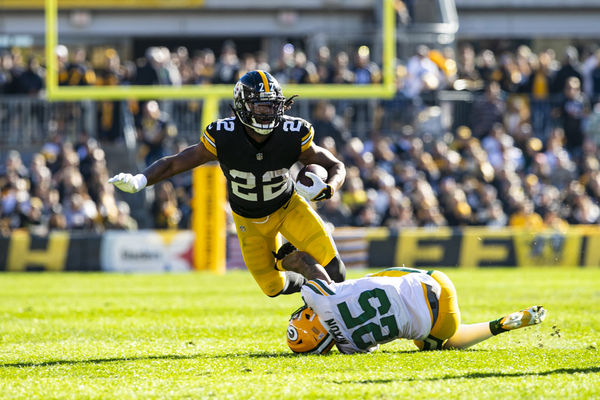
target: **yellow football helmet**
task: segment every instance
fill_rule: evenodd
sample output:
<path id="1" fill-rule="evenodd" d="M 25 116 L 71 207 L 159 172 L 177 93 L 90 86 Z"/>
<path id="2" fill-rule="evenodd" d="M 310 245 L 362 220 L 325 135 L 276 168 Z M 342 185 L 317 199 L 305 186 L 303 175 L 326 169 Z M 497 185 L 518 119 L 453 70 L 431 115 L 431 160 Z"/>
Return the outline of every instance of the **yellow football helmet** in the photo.
<path id="1" fill-rule="evenodd" d="M 292 314 L 287 330 L 287 341 L 288 345 L 293 352 L 299 353 L 325 354 L 330 351 L 334 344 L 333 336 L 325 329 L 312 309 L 304 305 Z"/>

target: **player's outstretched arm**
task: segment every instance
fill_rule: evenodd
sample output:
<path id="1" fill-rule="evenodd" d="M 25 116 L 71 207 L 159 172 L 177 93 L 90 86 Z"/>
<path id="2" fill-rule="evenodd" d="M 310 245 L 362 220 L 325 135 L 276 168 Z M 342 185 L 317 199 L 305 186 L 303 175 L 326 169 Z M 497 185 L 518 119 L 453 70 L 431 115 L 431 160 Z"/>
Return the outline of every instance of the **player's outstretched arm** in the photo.
<path id="1" fill-rule="evenodd" d="M 134 193 L 139 191 L 146 187 L 198 166 L 217 159 L 213 154 L 206 149 L 202 143 L 199 143 L 188 147 L 177 154 L 161 158 L 149 166 L 140 174 L 134 175 L 127 173 L 120 173 L 111 178 L 108 182 L 113 184 L 121 190 L 130 193 Z"/>

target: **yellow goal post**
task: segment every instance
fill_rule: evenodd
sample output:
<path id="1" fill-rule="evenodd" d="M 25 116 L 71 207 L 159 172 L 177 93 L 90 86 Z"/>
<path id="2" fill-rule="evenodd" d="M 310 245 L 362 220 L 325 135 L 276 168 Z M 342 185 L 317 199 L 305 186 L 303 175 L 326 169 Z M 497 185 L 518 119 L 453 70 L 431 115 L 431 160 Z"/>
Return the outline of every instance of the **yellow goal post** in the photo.
<path id="1" fill-rule="evenodd" d="M 58 0 L 44 0 L 45 14 L 46 97 L 50 101 L 108 100 L 149 99 L 203 99 L 202 126 L 207 125 L 218 118 L 218 105 L 220 100 L 233 98 L 233 85 L 192 85 L 170 86 L 159 85 L 147 86 L 138 85 L 118 86 L 58 86 L 58 65 L 55 51 L 58 44 Z M 225 259 L 226 237 L 214 232 L 225 232 L 225 214 L 214 210 L 224 210 L 226 199 L 224 178 L 217 165 L 208 165 L 193 170 L 192 229 L 196 234 L 194 249 L 194 266 L 198 269 L 206 269 L 219 273 L 225 272 Z M 390 98 L 396 93 L 396 24 L 394 0 L 382 0 L 382 82 L 378 84 L 360 85 L 336 84 L 288 84 L 283 87 L 284 92 L 295 94 L 308 99 L 328 98 L 333 99 Z"/>

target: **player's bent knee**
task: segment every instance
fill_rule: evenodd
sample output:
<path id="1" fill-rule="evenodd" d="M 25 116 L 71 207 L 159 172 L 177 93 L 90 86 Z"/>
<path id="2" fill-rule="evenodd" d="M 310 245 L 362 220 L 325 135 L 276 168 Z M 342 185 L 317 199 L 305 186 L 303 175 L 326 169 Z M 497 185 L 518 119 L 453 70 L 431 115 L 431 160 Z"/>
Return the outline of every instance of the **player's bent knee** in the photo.
<path id="1" fill-rule="evenodd" d="M 269 297 L 276 297 L 282 293 L 283 289 L 283 287 L 278 290 L 270 289 L 266 289 L 261 287 L 261 288 L 263 291 L 263 293 Z"/>
<path id="2" fill-rule="evenodd" d="M 276 275 L 262 281 L 256 280 L 264 294 L 270 297 L 275 297 L 282 293 L 285 287 L 286 280 L 285 279 L 285 274 L 279 271 Z"/>

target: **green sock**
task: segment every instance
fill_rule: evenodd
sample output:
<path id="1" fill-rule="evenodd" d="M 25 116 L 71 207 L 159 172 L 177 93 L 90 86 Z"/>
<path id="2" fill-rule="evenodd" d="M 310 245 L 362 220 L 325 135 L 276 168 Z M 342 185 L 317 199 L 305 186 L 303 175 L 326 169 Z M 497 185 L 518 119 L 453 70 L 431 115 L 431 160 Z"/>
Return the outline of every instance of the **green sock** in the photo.
<path id="1" fill-rule="evenodd" d="M 493 335 L 497 335 L 504 332 L 509 331 L 503 328 L 502 329 L 502 324 L 501 322 L 504 317 L 499 318 L 499 319 L 492 321 L 489 322 L 489 326 L 490 330 Z"/>

